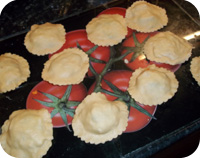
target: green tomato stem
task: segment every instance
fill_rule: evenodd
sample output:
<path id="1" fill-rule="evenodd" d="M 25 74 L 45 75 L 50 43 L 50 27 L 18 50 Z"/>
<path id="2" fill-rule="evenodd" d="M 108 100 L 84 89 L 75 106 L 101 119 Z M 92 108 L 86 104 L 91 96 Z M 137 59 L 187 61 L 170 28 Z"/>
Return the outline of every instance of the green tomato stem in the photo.
<path id="1" fill-rule="evenodd" d="M 130 51 L 128 51 L 124 54 L 118 57 L 115 57 L 116 52 L 115 51 L 113 47 L 111 47 L 111 55 L 110 59 L 106 64 L 103 70 L 100 74 L 97 74 L 95 71 L 96 82 L 95 89 L 94 87 L 94 92 L 101 92 L 114 96 L 118 98 L 117 100 L 121 100 L 121 101 L 125 102 L 128 107 L 129 110 L 131 106 L 148 116 L 154 119 L 157 119 L 153 116 L 147 111 L 138 105 L 134 99 L 130 97 L 130 95 L 127 91 L 122 94 L 114 93 L 115 92 L 110 92 L 106 90 L 101 87 L 101 82 L 103 78 L 103 77 L 108 71 L 112 64 L 118 61 L 123 59 L 124 57 L 130 53 L 132 52 Z M 139 52 L 142 50 L 139 48 L 140 51 Z M 92 68 L 91 68 L 91 69 L 95 70 Z M 134 37 L 136 38 L 135 35 Z M 90 66 L 92 66 L 91 64 Z M 138 44 L 137 45 L 138 47 Z"/>
<path id="2" fill-rule="evenodd" d="M 96 79 L 96 83 L 95 87 L 94 92 L 100 92 L 101 90 L 101 82 L 103 77 L 108 71 L 112 65 L 114 63 L 121 60 L 127 55 L 132 52 L 127 52 L 124 54 L 118 57 L 115 57 L 116 53 L 114 47 L 109 48 L 111 49 L 111 56 L 109 60 L 106 64 L 102 72 L 99 74 L 96 73 L 95 75 Z"/>

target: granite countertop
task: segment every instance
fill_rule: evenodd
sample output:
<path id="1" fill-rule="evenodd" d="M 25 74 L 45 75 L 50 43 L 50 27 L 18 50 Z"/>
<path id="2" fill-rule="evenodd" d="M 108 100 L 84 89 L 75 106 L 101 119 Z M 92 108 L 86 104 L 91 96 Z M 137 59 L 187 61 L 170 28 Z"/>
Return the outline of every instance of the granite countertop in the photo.
<path id="1" fill-rule="evenodd" d="M 112 1 L 112 2 L 117 0 L 95 0 L 97 1 L 91 0 L 37 0 L 17 0 L 8 4 L 2 11 L 0 19 L 0 39 L 2 38 L 6 38 L 20 34 L 27 31 L 30 27 L 31 25 L 36 24 L 40 24 L 46 22 L 56 22 L 61 20 L 62 19 L 76 15 L 80 14 L 86 11 L 94 8 L 98 6 L 102 5 L 106 6 L 106 4 Z"/>
<path id="2" fill-rule="evenodd" d="M 54 138 L 52 146 L 44 157 L 47 158 L 62 158 L 66 157 L 75 158 L 88 157 L 103 158 L 144 158 L 152 155 L 191 133 L 200 129 L 200 88 L 192 77 L 189 70 L 191 59 L 196 56 L 200 56 L 200 36 L 195 36 L 188 40 L 194 47 L 191 58 L 181 66 L 181 67 L 175 74 L 180 83 L 178 91 L 173 99 L 158 107 L 155 116 L 158 120 L 153 120 L 143 129 L 139 131 L 131 133 L 124 133 L 117 138 L 104 144 L 94 145 L 88 144 L 73 136 L 73 132 L 69 132 L 66 128 L 58 128 L 54 129 Z M 41 81 L 41 73 L 44 62 L 49 58 L 46 56 L 35 56 L 27 52 L 23 43 L 25 33 L 29 30 L 31 25 L 37 23 L 52 22 L 64 24 L 66 30 L 69 31 L 84 28 L 88 21 L 104 9 L 115 6 L 127 8 L 135 0 L 100 0 L 96 1 L 88 0 L 42 0 L 44 1 L 36 0 L 18 0 L 9 4 L 2 12 L 0 19 L 0 54 L 7 52 L 16 53 L 26 58 L 30 65 L 32 75 L 27 82 L 14 91 L 9 92 L 4 94 L 0 94 L 0 127 L 14 110 L 25 108 L 26 99 L 30 91 L 37 83 Z M 195 7 L 188 2 L 181 0 L 147 0 L 150 2 L 166 9 L 169 20 L 169 24 L 160 31 L 165 31 L 169 30 L 182 37 L 184 37 L 200 30 L 200 22 L 199 15 Z M 120 68 L 121 65 L 116 65 L 115 69 Z"/>
<path id="3" fill-rule="evenodd" d="M 111 4 L 119 0 L 41 0 L 15 0 L 7 5 L 2 11 L 0 18 L 0 41 L 7 38 L 23 33 L 29 30 L 31 25 L 36 24 L 40 24 L 46 22 L 56 22 L 69 17 L 75 16 L 99 6 L 106 8 Z M 184 12 L 200 25 L 199 22 L 199 16 L 197 11 L 195 7 L 190 3 L 186 1 L 182 0 L 173 0 L 177 6 L 181 8 Z M 155 2 L 157 3 L 160 1 L 158 0 Z"/>

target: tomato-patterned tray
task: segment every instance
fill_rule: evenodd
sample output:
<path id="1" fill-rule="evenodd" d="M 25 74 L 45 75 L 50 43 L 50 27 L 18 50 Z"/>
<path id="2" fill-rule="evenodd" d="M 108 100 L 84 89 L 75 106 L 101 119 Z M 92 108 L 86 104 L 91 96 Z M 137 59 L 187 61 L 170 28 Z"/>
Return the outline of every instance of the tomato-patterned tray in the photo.
<path id="1" fill-rule="evenodd" d="M 150 2 L 166 9 L 169 20 L 169 24 L 160 31 L 168 30 L 182 37 L 185 37 L 194 47 L 191 58 L 180 66 L 175 73 L 176 77 L 179 82 L 179 87 L 177 92 L 174 97 L 167 102 L 157 107 L 154 115 L 156 119 L 152 119 L 145 127 L 140 130 L 133 132 L 127 132 L 114 139 L 103 144 L 96 145 L 88 144 L 73 136 L 73 132 L 69 132 L 66 127 L 54 128 L 53 133 L 54 138 L 52 142 L 52 146 L 44 157 L 47 158 L 62 158 L 66 157 L 73 158 L 90 157 L 103 158 L 114 158 L 123 157 L 127 158 L 132 157 L 148 157 L 193 132 L 200 129 L 200 88 L 192 77 L 190 70 L 190 63 L 192 58 L 196 56 L 200 56 L 200 47 L 199 36 L 188 36 L 200 30 L 200 27 L 186 13 L 175 4 L 173 0 L 166 1 L 164 0 L 156 1 L 152 0 Z M 28 53 L 24 45 L 24 40 L 25 34 L 22 34 L 0 42 L 0 54 L 7 52 L 11 52 L 23 56 L 29 62 L 31 74 L 27 82 L 23 83 L 20 87 L 13 91 L 1 94 L 0 95 L 0 126 L 2 126 L 5 121 L 13 111 L 26 108 L 26 103 L 30 92 L 36 85 L 42 81 L 41 74 L 44 64 L 48 59 L 48 56 L 36 56 Z M 85 29 L 86 24 L 94 17 L 104 10 L 112 7 L 120 7 L 126 8 L 133 3 L 129 1 L 125 0 L 120 2 L 112 2 L 105 6 L 104 5 L 85 12 L 79 15 L 76 15 L 57 22 L 63 24 L 67 32 L 81 29 Z M 111 68 L 113 70 L 120 70 L 116 76 L 116 73 L 110 75 L 112 80 L 117 80 L 122 73 L 126 79 L 129 74 L 121 71 L 126 70 L 131 71 L 122 61 L 115 63 Z M 88 90 L 94 81 L 94 78 L 90 77 L 91 78 L 85 78 L 83 82 L 86 86 Z M 137 128 L 142 121 L 141 115 L 133 115 L 135 120 L 134 125 Z M 78 33 L 75 38 L 81 38 Z M 118 10 L 122 10 L 118 8 L 114 10 Z"/>

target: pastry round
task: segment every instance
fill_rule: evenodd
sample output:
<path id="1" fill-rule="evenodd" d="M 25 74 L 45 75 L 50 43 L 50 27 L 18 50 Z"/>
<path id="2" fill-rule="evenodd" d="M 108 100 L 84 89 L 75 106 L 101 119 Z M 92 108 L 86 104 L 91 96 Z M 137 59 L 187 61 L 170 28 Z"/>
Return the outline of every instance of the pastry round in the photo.
<path id="1" fill-rule="evenodd" d="M 128 90 L 129 94 L 137 101 L 142 104 L 153 106 L 151 105 L 157 105 L 161 104 L 174 96 L 178 88 L 178 82 L 173 72 L 170 71 L 164 68 L 159 68 L 154 65 L 151 65 L 145 68 L 140 68 L 133 72 L 132 77 L 130 78 Z"/>
<path id="2" fill-rule="evenodd" d="M 54 55 L 44 64 L 44 68 L 42 72 L 42 77 L 44 80 L 49 82 L 55 85 L 62 85 L 79 84 L 84 78 L 86 73 L 87 73 L 89 66 L 89 58 L 87 54 L 80 49 L 76 48 L 68 48 L 59 53 Z"/>
<path id="3" fill-rule="evenodd" d="M 19 158 L 40 158 L 47 153 L 48 150 L 52 144 L 51 140 L 53 139 L 53 127 L 50 114 L 46 109 L 36 110 L 28 110 L 22 109 L 24 110 L 19 110 L 15 111 L 10 115 L 9 119 L 5 121 L 2 127 L 2 133 L 0 136 L 0 142 L 4 150 L 10 155 Z"/>
<path id="4" fill-rule="evenodd" d="M 103 94 L 99 92 L 100 93 L 91 93 L 93 94 L 87 96 L 79 105 L 76 110 L 75 113 L 72 123 L 72 127 L 74 131 L 74 135 L 77 136 L 87 143 L 96 144 L 104 143 L 111 140 L 121 134 L 126 128 L 128 120 L 128 115 L 129 113 L 127 107 L 125 103 L 120 101 L 111 101 L 107 100 L 106 96 Z"/>
<path id="5" fill-rule="evenodd" d="M 21 84 L 26 81 L 27 81 L 27 79 L 30 75 L 29 65 L 26 59 L 18 55 L 9 53 L 5 53 L 1 55 L 0 56 L 0 93 L 2 93 L 13 90 L 16 88 Z"/>
<path id="6" fill-rule="evenodd" d="M 192 49 L 192 45 L 182 38 L 169 31 L 165 31 L 167 32 L 161 32 L 157 33 L 155 36 L 149 38 L 147 41 L 144 46 L 144 53 L 149 60 L 158 62 L 163 63 L 165 63 L 173 65 L 180 64 L 188 60 L 191 55 Z"/>
<path id="7" fill-rule="evenodd" d="M 119 43 L 124 39 L 127 34 L 127 26 L 125 20 L 122 15 L 116 14 L 104 14 L 92 19 L 86 26 L 86 30 L 88 37 L 89 40 L 93 43 L 100 46 L 111 46 L 115 45 Z"/>
<path id="8" fill-rule="evenodd" d="M 158 6 L 152 4 L 145 1 L 136 1 L 128 8 L 127 9 L 125 17 L 125 19 L 129 28 L 137 30 L 139 32 L 153 32 L 158 30 L 162 28 L 167 25 L 168 21 L 168 17 L 167 17 L 165 9 L 161 8 Z"/>
<path id="9" fill-rule="evenodd" d="M 194 57 L 191 62 L 190 69 L 191 73 L 193 77 L 197 82 L 200 87 L 200 57 Z"/>
<path id="10" fill-rule="evenodd" d="M 48 23 L 49 22 L 40 25 L 36 24 L 35 24 L 31 26 L 31 30 L 26 34 L 25 38 L 24 43 L 28 51 L 33 54 L 40 56 L 53 53 L 62 47 L 62 46 L 65 42 L 65 35 L 66 33 L 64 28 L 62 24 L 56 24 Z"/>

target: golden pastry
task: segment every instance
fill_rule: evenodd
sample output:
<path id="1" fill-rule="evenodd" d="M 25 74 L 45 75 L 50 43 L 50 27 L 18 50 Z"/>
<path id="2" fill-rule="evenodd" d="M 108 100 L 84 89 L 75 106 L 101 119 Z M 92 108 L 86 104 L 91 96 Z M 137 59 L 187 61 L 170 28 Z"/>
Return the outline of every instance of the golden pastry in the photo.
<path id="1" fill-rule="evenodd" d="M 168 17 L 167 17 L 165 9 L 162 8 L 158 6 L 152 4 L 145 1 L 136 1 L 128 8 L 127 9 L 125 17 L 126 23 L 127 21 L 127 26 L 132 29 L 136 30 L 139 32 L 153 32 L 158 30 L 162 28 L 167 25 L 168 21 Z"/>
<path id="2" fill-rule="evenodd" d="M 16 89 L 19 85 L 26 81 L 27 81 L 27 79 L 30 75 L 29 64 L 26 59 L 18 55 L 9 53 L 5 53 L 1 55 L 0 56 L 0 93 L 2 93 Z"/>
<path id="3" fill-rule="evenodd" d="M 4 150 L 10 155 L 19 158 L 42 158 L 43 155 L 45 155 L 52 144 L 53 134 L 53 127 L 50 114 L 46 109 L 36 110 L 27 110 L 23 109 L 25 110 L 19 110 L 15 111 L 10 115 L 9 119 L 5 121 L 2 127 L 2 133 L 0 136 L 0 142 Z"/>
<path id="4" fill-rule="evenodd" d="M 80 103 L 75 112 L 74 118 L 72 122 L 72 127 L 74 131 L 74 135 L 77 136 L 87 143 L 96 144 L 104 143 L 111 140 L 121 134 L 126 128 L 128 120 L 128 115 L 129 113 L 127 107 L 125 103 L 120 101 L 108 101 L 105 95 L 99 92 L 100 93 L 93 93 L 89 95 Z"/>
<path id="5" fill-rule="evenodd" d="M 200 57 L 194 57 L 191 62 L 190 69 L 191 73 L 193 77 L 197 82 L 200 87 Z"/>
<path id="6" fill-rule="evenodd" d="M 31 30 L 26 34 L 25 38 L 24 43 L 28 51 L 33 54 L 36 55 L 40 56 L 53 53 L 62 47 L 62 46 L 65 42 L 65 35 L 66 33 L 63 25 L 61 24 L 53 24 L 48 22 L 40 25 L 36 24 L 35 24 L 31 26 Z"/>
<path id="7" fill-rule="evenodd" d="M 130 79 L 129 84 L 128 91 L 132 97 L 133 98 L 139 103 L 152 106 L 153 105 L 158 105 L 163 103 L 174 96 L 177 90 L 178 86 L 178 82 L 173 72 L 170 71 L 164 68 L 159 68 L 154 65 L 151 65 L 145 68 L 140 68 L 135 71 L 132 75 Z"/>
<path id="8" fill-rule="evenodd" d="M 108 14 L 104 14 L 92 19 L 86 26 L 86 30 L 88 37 L 89 40 L 93 43 L 100 46 L 112 46 L 117 44 L 121 42 L 125 37 L 127 33 L 127 26 L 125 20 L 122 15 L 116 14 L 112 14 L 114 15 Z"/>
<path id="9" fill-rule="evenodd" d="M 64 85 L 77 84 L 81 82 L 84 78 L 86 73 L 87 73 L 89 66 L 89 58 L 87 54 L 80 49 L 76 48 L 68 48 L 59 53 L 54 55 L 44 64 L 44 68 L 42 72 L 42 78 L 47 81 L 55 85 Z"/>
<path id="10" fill-rule="evenodd" d="M 188 42 L 182 38 L 169 31 L 165 31 L 167 32 L 160 32 L 158 33 L 154 36 L 149 38 L 145 44 L 144 47 L 144 53 L 147 57 L 149 60 L 158 62 L 162 63 L 166 63 L 172 65 L 174 65 L 183 63 L 188 60 L 191 55 L 192 51 L 192 45 Z"/>

